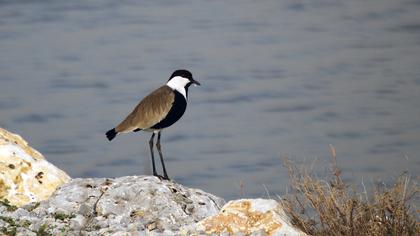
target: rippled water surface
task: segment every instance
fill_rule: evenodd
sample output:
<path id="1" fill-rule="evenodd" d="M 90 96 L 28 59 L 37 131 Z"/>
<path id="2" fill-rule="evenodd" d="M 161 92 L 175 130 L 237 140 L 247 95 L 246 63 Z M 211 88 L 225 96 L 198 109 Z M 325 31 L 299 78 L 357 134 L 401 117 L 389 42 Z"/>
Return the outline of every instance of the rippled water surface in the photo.
<path id="1" fill-rule="evenodd" d="M 163 132 L 163 146 L 169 175 L 182 184 L 201 188 L 226 198 L 268 196 L 283 193 L 287 182 L 286 169 L 282 167 L 282 159 L 287 156 L 298 162 L 316 163 L 319 169 L 328 169 L 328 144 L 336 146 L 339 163 L 349 179 L 355 182 L 385 180 L 406 170 L 418 177 L 420 166 L 420 2 L 415 0 L 349 1 L 330 0 L 296 1 L 179 1 L 168 4 L 162 1 L 0 1 L 0 126 L 23 136 L 52 162 L 74 177 L 107 177 L 151 173 L 148 145 L 149 133 L 135 133 L 120 136 L 109 144 L 103 133 L 115 125 L 150 91 L 162 85 L 175 68 L 189 68 L 202 86 L 190 88 L 188 111 L 177 124 Z"/>

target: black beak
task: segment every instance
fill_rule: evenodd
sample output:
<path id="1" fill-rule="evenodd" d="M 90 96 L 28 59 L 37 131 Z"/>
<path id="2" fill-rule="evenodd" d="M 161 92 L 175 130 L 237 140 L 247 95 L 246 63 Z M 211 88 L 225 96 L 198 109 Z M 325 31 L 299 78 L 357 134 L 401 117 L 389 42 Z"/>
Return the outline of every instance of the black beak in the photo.
<path id="1" fill-rule="evenodd" d="M 200 86 L 201 84 L 197 81 L 192 78 L 191 77 L 191 82 L 196 85 Z"/>

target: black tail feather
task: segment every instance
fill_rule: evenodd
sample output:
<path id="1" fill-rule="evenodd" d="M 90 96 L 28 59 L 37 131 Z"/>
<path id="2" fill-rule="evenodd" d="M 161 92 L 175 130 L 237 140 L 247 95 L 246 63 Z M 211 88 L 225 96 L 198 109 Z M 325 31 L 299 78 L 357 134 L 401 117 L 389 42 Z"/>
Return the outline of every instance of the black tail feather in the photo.
<path id="1" fill-rule="evenodd" d="M 114 139 L 117 134 L 117 131 L 116 133 L 115 128 L 112 129 L 106 132 L 107 139 L 110 141 Z"/>

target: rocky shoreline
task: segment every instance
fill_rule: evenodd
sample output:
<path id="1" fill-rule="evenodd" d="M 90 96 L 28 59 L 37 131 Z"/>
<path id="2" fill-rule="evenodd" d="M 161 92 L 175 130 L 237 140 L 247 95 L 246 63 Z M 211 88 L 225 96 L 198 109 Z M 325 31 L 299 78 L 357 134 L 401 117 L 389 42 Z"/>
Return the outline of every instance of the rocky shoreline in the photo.
<path id="1" fill-rule="evenodd" d="M 227 203 L 221 198 L 198 189 L 190 188 L 152 176 L 127 176 L 116 178 L 70 178 L 65 173 L 46 161 L 40 153 L 33 149 L 19 136 L 0 128 L 0 234 L 5 235 L 307 235 L 294 227 L 278 202 L 270 199 L 239 199 Z"/>

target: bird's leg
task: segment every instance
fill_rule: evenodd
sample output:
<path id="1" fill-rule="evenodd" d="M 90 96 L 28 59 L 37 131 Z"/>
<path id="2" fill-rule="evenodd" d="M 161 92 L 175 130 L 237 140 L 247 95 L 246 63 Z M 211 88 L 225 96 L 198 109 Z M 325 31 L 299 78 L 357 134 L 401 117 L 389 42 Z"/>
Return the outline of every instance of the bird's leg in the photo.
<path id="1" fill-rule="evenodd" d="M 156 133 L 153 133 L 149 141 L 149 145 L 151 153 L 152 166 L 153 170 L 153 174 L 154 176 L 158 176 L 156 170 L 154 157 L 153 146 L 153 142 L 155 134 Z"/>
<path id="2" fill-rule="evenodd" d="M 156 146 L 159 153 L 160 158 L 163 170 L 164 175 L 163 178 L 167 180 L 169 180 L 168 174 L 167 174 L 164 162 L 162 153 L 161 148 L 160 140 L 161 138 L 161 130 L 160 132 L 159 130 L 158 135 Z"/>

